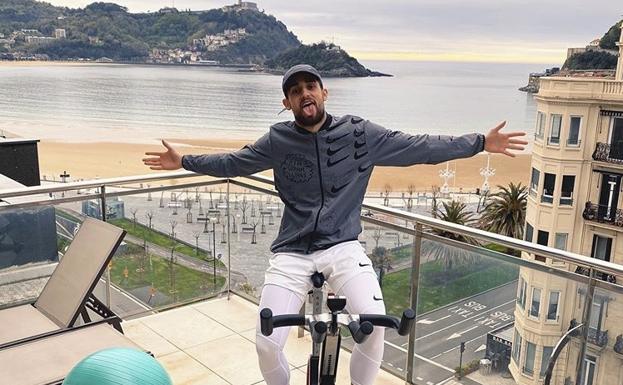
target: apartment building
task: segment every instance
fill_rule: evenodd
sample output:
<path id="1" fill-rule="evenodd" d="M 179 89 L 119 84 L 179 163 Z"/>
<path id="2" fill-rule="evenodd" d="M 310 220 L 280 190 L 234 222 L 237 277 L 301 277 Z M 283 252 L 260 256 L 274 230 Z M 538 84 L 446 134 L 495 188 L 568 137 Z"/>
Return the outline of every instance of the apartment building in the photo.
<path id="1" fill-rule="evenodd" d="M 623 32 L 620 37 L 618 66 L 614 78 L 581 77 L 553 77 L 541 78 L 540 90 L 536 97 L 537 115 L 525 231 L 525 240 L 616 263 L 623 264 L 623 107 Z M 523 267 L 520 271 L 515 318 L 515 327 L 510 370 L 517 384 L 541 384 L 549 357 L 558 341 L 571 326 L 582 322 L 588 286 Z M 589 312 L 587 344 L 582 344 L 582 338 L 573 338 L 557 360 L 552 383 L 562 385 L 623 385 L 623 304 L 598 287 L 588 307 Z M 576 273 L 587 274 L 581 268 L 524 253 L 522 257 Z M 598 273 L 596 279 L 622 284 L 623 278 Z M 580 376 L 575 376 L 579 367 L 583 367 Z"/>

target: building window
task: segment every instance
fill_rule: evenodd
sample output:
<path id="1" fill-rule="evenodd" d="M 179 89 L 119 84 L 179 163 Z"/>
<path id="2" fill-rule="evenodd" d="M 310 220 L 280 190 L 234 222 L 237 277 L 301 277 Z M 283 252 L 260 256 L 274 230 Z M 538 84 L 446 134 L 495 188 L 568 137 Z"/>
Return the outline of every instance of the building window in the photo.
<path id="1" fill-rule="evenodd" d="M 535 357 L 536 345 L 530 342 L 526 342 L 526 356 L 523 368 L 523 372 L 527 374 L 532 375 L 534 372 L 534 361 Z"/>
<path id="2" fill-rule="evenodd" d="M 581 123 L 581 117 L 573 116 L 570 118 L 569 133 L 567 144 L 569 146 L 579 146 L 580 142 L 579 135 Z"/>
<path id="3" fill-rule="evenodd" d="M 521 308 L 525 309 L 526 298 L 527 286 L 527 282 L 522 278 L 524 277 L 520 277 L 519 284 L 519 290 L 518 297 L 517 301 Z"/>
<path id="4" fill-rule="evenodd" d="M 558 145 L 560 142 L 560 135 L 562 119 L 562 115 L 556 114 L 552 114 L 552 123 L 550 133 L 550 135 L 548 139 L 548 144 Z"/>
<path id="5" fill-rule="evenodd" d="M 609 262 L 610 261 L 610 257 L 612 245 L 612 238 L 601 236 L 595 234 L 593 238 L 592 250 L 591 254 L 592 258 L 594 258 Z"/>
<path id="6" fill-rule="evenodd" d="M 592 303 L 591 307 L 591 311 L 589 323 L 589 335 L 597 335 L 601 330 L 602 321 L 603 315 L 604 301 L 599 299 L 595 298 Z"/>
<path id="7" fill-rule="evenodd" d="M 556 175 L 554 174 L 545 173 L 544 178 L 543 193 L 541 197 L 541 202 L 549 203 L 553 203 L 554 188 L 555 186 Z"/>
<path id="8" fill-rule="evenodd" d="M 521 336 L 515 328 L 514 343 L 513 341 L 512 352 L 512 356 L 517 366 L 519 366 L 522 341 L 522 337 Z"/>
<path id="9" fill-rule="evenodd" d="M 548 363 L 549 365 L 549 360 L 553 352 L 553 347 L 548 346 L 544 346 L 542 355 L 540 373 L 540 377 L 543 378 L 547 369 Z"/>
<path id="10" fill-rule="evenodd" d="M 549 238 L 549 232 L 541 230 L 540 229 L 537 233 L 537 242 L 539 245 L 548 246 Z M 535 255 L 535 260 L 542 262 L 546 262 L 546 258 L 541 256 Z"/>
<path id="11" fill-rule="evenodd" d="M 623 118 L 616 118 L 616 117 L 612 119 L 612 124 L 610 132 L 610 147 L 609 158 L 619 160 L 623 159 Z"/>
<path id="12" fill-rule="evenodd" d="M 530 195 L 533 195 L 535 198 L 537 195 L 538 188 L 540 176 L 540 171 L 534 168 L 532 168 L 531 180 L 530 185 Z"/>
<path id="13" fill-rule="evenodd" d="M 532 225 L 529 224 L 531 223 L 526 222 L 525 239 L 525 241 L 530 242 L 534 241 L 533 240 L 533 232 L 534 230 Z"/>
<path id="14" fill-rule="evenodd" d="M 529 315 L 533 317 L 537 318 L 539 317 L 540 307 L 540 303 L 541 289 L 537 288 L 533 288 L 532 293 L 532 298 Z"/>
<path id="15" fill-rule="evenodd" d="M 549 296 L 549 300 L 547 316 L 547 320 L 553 321 L 557 321 L 558 319 L 558 309 L 560 296 L 560 292 L 556 291 L 551 291 Z"/>
<path id="16" fill-rule="evenodd" d="M 544 131 L 546 115 L 538 110 L 537 115 L 537 124 L 536 128 L 535 137 L 538 138 L 542 139 L 544 135 Z"/>
<path id="17" fill-rule="evenodd" d="M 556 233 L 555 236 L 555 243 L 554 247 L 560 250 L 567 250 L 567 244 L 568 234 L 566 233 Z"/>
<path id="18" fill-rule="evenodd" d="M 562 181 L 561 194 L 560 201 L 560 205 L 573 205 L 573 196 L 575 180 L 575 176 L 571 175 L 564 175 Z"/>
<path id="19" fill-rule="evenodd" d="M 594 380 L 596 369 L 596 358 L 592 356 L 586 355 L 584 361 L 584 367 L 582 373 L 582 380 L 581 385 L 594 385 Z"/>

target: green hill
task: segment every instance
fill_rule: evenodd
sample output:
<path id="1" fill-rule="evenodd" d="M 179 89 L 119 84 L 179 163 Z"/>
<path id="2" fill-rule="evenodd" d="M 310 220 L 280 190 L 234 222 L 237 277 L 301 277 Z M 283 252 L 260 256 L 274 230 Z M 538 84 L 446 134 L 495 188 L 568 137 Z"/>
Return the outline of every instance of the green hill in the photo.
<path id="1" fill-rule="evenodd" d="M 208 35 L 221 34 L 228 29 L 246 28 L 247 35 L 242 39 L 212 52 L 204 52 L 204 58 L 212 60 L 218 60 L 224 63 L 254 63 L 261 64 L 267 59 L 301 44 L 296 36 L 287 30 L 286 26 L 274 17 L 255 10 L 224 11 L 217 9 L 201 12 L 177 12 L 129 13 L 125 7 L 110 3 L 93 3 L 82 9 L 65 8 L 31 0 L 1 0 L 0 5 L 0 33 L 8 36 L 23 29 L 38 30 L 42 36 L 52 36 L 56 28 L 66 29 L 66 38 L 42 44 L 27 43 L 19 34 L 10 50 L 16 52 L 48 54 L 52 59 L 76 58 L 80 57 L 94 59 L 104 56 L 119 60 L 140 60 L 146 58 L 152 49 L 190 49 L 194 39 L 202 38 Z"/>
<path id="2" fill-rule="evenodd" d="M 369 70 L 362 65 L 358 61 L 336 45 L 322 42 L 317 44 L 309 45 L 303 45 L 284 52 L 269 60 L 264 65 L 272 72 L 280 73 L 284 72 L 289 68 L 294 65 L 303 63 L 312 65 L 319 70 L 322 76 L 331 77 L 355 77 L 378 76 L 392 76 Z"/>
<path id="3" fill-rule="evenodd" d="M 586 52 L 575 54 L 568 58 L 563 65 L 563 69 L 570 70 L 587 70 L 610 69 L 616 69 L 618 57 L 606 51 L 588 50 Z M 609 29 L 600 40 L 599 48 L 606 50 L 618 50 L 616 44 L 619 40 L 621 29 L 622 20 L 609 28 Z"/>
<path id="4" fill-rule="evenodd" d="M 335 45 L 322 43 L 304 47 L 296 36 L 281 22 L 274 17 L 256 9 L 250 9 L 237 5 L 204 11 L 179 11 L 171 7 L 148 13 L 129 13 L 127 8 L 112 3 L 98 2 L 77 9 L 53 6 L 47 3 L 31 0 L 0 0 L 0 43 L 0 58 L 26 58 L 37 55 L 55 60 L 108 58 L 117 61 L 169 63 L 180 63 L 216 61 L 222 64 L 257 64 L 278 72 L 294 64 L 304 62 L 314 65 L 326 76 L 380 76 L 384 75 L 365 68 L 352 57 Z M 65 37 L 60 30 L 59 37 L 54 36 L 57 29 L 65 30 Z"/>

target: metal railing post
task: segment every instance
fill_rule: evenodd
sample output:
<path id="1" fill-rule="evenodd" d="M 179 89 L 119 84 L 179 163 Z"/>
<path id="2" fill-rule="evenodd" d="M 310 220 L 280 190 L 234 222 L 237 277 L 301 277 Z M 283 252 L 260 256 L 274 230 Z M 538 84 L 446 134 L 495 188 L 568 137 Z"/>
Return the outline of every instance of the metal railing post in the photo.
<path id="1" fill-rule="evenodd" d="M 580 349 L 576 369 L 576 384 L 582 384 L 582 376 L 584 369 L 584 357 L 586 353 L 586 349 L 588 336 L 590 318 L 596 283 L 595 276 L 595 270 L 592 268 L 589 269 L 589 277 L 586 294 L 581 323 L 585 326 L 581 328 L 580 341 Z"/>
<path id="2" fill-rule="evenodd" d="M 422 224 L 416 222 L 415 227 L 415 232 L 413 246 L 411 285 L 410 299 L 411 307 L 416 313 L 416 319 L 417 317 L 418 293 L 421 255 L 422 237 Z M 414 372 L 415 340 L 415 322 L 414 322 L 408 338 L 407 361 L 407 368 L 405 381 L 409 384 L 413 384 Z"/>
<path id="3" fill-rule="evenodd" d="M 227 289 L 227 299 L 230 300 L 231 286 L 231 244 L 230 233 L 231 235 L 230 226 L 230 181 L 231 180 L 227 179 L 226 196 L 226 202 L 227 224 L 227 249 L 228 263 L 227 272 L 228 276 L 227 281 L 228 284 Z"/>
<path id="4" fill-rule="evenodd" d="M 107 211 L 106 192 L 106 188 L 103 184 L 100 188 L 100 201 L 101 217 L 102 221 L 107 222 Z M 111 308 L 111 280 L 110 263 L 112 263 L 112 260 L 106 268 L 106 304 L 108 308 Z"/>

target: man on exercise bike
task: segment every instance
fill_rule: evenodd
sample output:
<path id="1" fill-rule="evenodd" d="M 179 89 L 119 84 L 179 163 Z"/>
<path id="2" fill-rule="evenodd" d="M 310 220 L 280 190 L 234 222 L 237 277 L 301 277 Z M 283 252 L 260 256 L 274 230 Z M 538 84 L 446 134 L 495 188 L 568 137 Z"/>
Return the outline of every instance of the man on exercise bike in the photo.
<path id="1" fill-rule="evenodd" d="M 287 70 L 282 80 L 283 106 L 294 114 L 294 121 L 276 123 L 257 141 L 231 153 L 183 157 L 164 140 L 165 152 L 147 152 L 144 164 L 155 170 L 174 170 L 180 168 L 217 177 L 233 177 L 253 174 L 268 169 L 273 169 L 276 189 L 285 205 L 279 233 L 271 247 L 273 253 L 267 270 L 259 308 L 270 308 L 275 315 L 299 312 L 311 285 L 310 276 L 317 271 L 324 275 L 335 294 L 346 297 L 348 313 L 367 313 L 386 314 L 383 298 L 372 264 L 359 242 L 361 205 L 368 182 L 374 166 L 407 166 L 420 163 L 434 164 L 458 158 L 470 157 L 484 150 L 514 156 L 509 150 L 522 150 L 528 142 L 517 138 L 526 134 L 520 132 L 502 133 L 503 122 L 485 134 L 470 134 L 457 137 L 438 135 L 412 135 L 386 129 L 360 117 L 349 115 L 339 117 L 328 114 L 325 109 L 328 92 L 318 71 L 310 65 L 297 65 Z M 260 368 L 267 385 L 288 385 L 290 370 L 283 352 L 289 328 L 276 329 L 268 338 L 260 334 L 259 321 L 256 342 Z M 380 367 L 384 345 L 384 328 L 376 328 L 365 343 L 355 345 L 351 360 L 351 383 L 357 385 L 372 385 Z"/>

